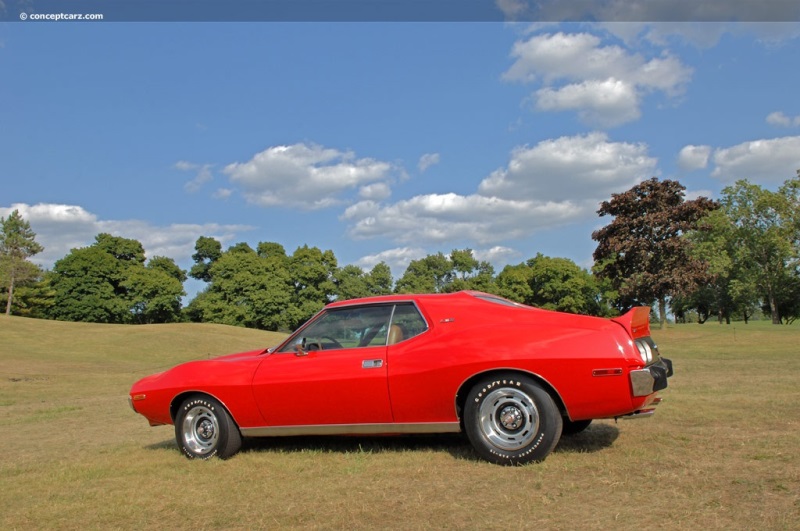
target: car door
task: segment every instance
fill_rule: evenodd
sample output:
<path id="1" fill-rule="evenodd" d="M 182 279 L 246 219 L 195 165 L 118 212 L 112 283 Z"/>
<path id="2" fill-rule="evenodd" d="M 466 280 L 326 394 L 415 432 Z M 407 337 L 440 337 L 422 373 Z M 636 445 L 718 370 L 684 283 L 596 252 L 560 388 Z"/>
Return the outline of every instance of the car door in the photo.
<path id="1" fill-rule="evenodd" d="M 253 385 L 254 397 L 268 427 L 293 427 L 352 424 L 387 424 L 393 422 L 388 389 L 386 354 L 386 341 L 392 305 L 374 305 L 362 307 L 336 309 L 327 311 L 296 333 L 281 350 L 271 354 L 261 363 L 254 376 Z"/>

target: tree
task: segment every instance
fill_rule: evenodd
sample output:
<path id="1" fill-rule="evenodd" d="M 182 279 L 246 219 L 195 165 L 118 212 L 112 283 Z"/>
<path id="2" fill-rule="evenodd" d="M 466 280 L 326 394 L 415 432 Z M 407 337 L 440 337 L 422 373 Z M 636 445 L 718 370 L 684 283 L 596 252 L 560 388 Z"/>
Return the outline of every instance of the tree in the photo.
<path id="1" fill-rule="evenodd" d="M 352 266 L 342 273 L 338 271 L 336 259 L 332 251 L 322 251 L 316 247 L 300 246 L 291 257 L 287 256 L 282 245 L 272 242 L 260 242 L 255 251 L 246 243 L 236 244 L 207 262 L 209 267 L 202 272 L 210 285 L 187 306 L 186 313 L 190 320 L 219 323 L 272 330 L 292 329 L 301 324 L 337 296 L 338 290 L 345 295 L 364 293 L 364 286 L 360 286 L 362 273 L 359 268 Z M 204 239 L 204 248 L 217 249 Z"/>
<path id="2" fill-rule="evenodd" d="M 149 323 L 178 321 L 181 314 L 181 297 L 185 294 L 182 284 L 187 275 L 170 258 L 154 257 L 146 265 L 143 245 L 138 241 L 103 233 L 96 236 L 95 243 L 87 247 L 75 249 L 55 263 L 47 278 L 54 294 L 54 304 L 48 313 L 50 317 L 61 320 L 109 323 Z"/>
<path id="3" fill-rule="evenodd" d="M 149 260 L 146 267 L 152 270 L 158 270 L 162 271 L 170 277 L 176 280 L 182 285 L 187 279 L 186 271 L 182 270 L 175 262 L 172 258 L 160 256 L 155 256 Z"/>
<path id="4" fill-rule="evenodd" d="M 385 263 L 380 261 L 369 273 L 365 273 L 360 267 L 353 265 L 347 265 L 336 270 L 333 275 L 336 288 L 335 296 L 336 300 L 347 300 L 357 298 L 390 294 L 393 282 L 390 267 Z"/>
<path id="5" fill-rule="evenodd" d="M 336 286 L 335 297 L 338 300 L 345 300 L 366 297 L 371 294 L 365 273 L 360 267 L 353 265 L 347 265 L 342 268 L 337 269 L 334 274 L 334 282 Z"/>
<path id="6" fill-rule="evenodd" d="M 332 250 L 323 251 L 316 247 L 309 247 L 305 245 L 297 248 L 289 260 L 289 272 L 294 284 L 290 309 L 290 327 L 295 328 L 307 320 L 329 303 L 334 300 L 336 292 L 336 285 L 334 281 L 334 276 L 337 269 L 337 260 Z"/>
<path id="7" fill-rule="evenodd" d="M 36 234 L 32 230 L 28 222 L 22 218 L 16 209 L 6 218 L 0 217 L 0 281 L 6 288 L 7 299 L 5 313 L 10 316 L 14 297 L 14 291 L 15 287 L 35 278 L 41 274 L 39 267 L 27 260 L 31 257 L 41 252 L 45 249 L 35 241 Z"/>
<path id="8" fill-rule="evenodd" d="M 290 328 L 288 313 L 291 302 L 292 284 L 290 276 L 281 257 L 262 257 L 248 247 L 237 245 L 220 255 L 209 269 L 210 284 L 206 290 L 198 295 L 189 305 L 186 311 L 191 320 L 271 330 L 285 329 Z"/>
<path id="9" fill-rule="evenodd" d="M 487 292 L 497 291 L 494 280 L 494 268 L 488 261 L 480 261 L 474 258 L 472 249 L 467 248 L 462 250 L 454 249 L 451 253 L 449 258 L 452 265 L 449 284 L 444 288 L 444 291 L 453 292 L 464 290 L 473 290 Z"/>
<path id="10" fill-rule="evenodd" d="M 421 259 L 411 261 L 403 274 L 396 284 L 395 289 L 396 293 L 441 293 L 452 278 L 452 263 L 440 252 L 434 255 L 429 255 Z"/>
<path id="11" fill-rule="evenodd" d="M 698 230 L 690 231 L 686 236 L 692 244 L 690 251 L 692 256 L 707 263 L 710 276 L 709 281 L 692 292 L 673 300 L 673 310 L 679 312 L 691 309 L 697 312 L 698 322 L 702 323 L 715 314 L 719 322 L 730 322 L 732 316 L 738 314 L 747 322 L 757 307 L 759 299 L 758 291 L 748 270 L 748 265 L 738 260 L 738 252 L 734 226 L 723 207 L 709 213 L 698 222 Z"/>
<path id="12" fill-rule="evenodd" d="M 96 241 L 94 245 L 99 249 L 111 255 L 123 264 L 144 264 L 145 260 L 145 254 L 143 246 L 138 240 L 115 236 L 107 233 L 101 233 L 96 236 Z"/>
<path id="13" fill-rule="evenodd" d="M 178 267 L 171 258 L 155 257 L 144 267 L 131 268 L 127 277 L 122 284 L 128 291 L 130 303 L 131 322 L 138 324 L 165 323 L 181 321 L 181 299 L 186 294 L 183 288 L 183 282 L 186 278 L 185 272 Z"/>
<path id="14" fill-rule="evenodd" d="M 652 178 L 620 194 L 613 194 L 610 201 L 604 201 L 597 212 L 601 216 L 614 216 L 612 222 L 591 235 L 598 244 L 593 256 L 599 266 L 595 271 L 600 277 L 609 279 L 620 297 L 617 305 L 624 307 L 641 304 L 649 305 L 657 301 L 661 326 L 665 327 L 667 300 L 672 296 L 690 293 L 699 285 L 709 281 L 708 264 L 690 255 L 690 241 L 682 236 L 687 232 L 697 228 L 697 221 L 719 205 L 704 197 L 689 201 L 684 200 L 685 187 L 676 181 Z"/>
<path id="15" fill-rule="evenodd" d="M 384 262 L 380 262 L 374 266 L 372 270 L 367 274 L 366 279 L 368 289 L 370 295 L 384 295 L 392 293 L 393 284 L 394 284 L 390 267 Z"/>
<path id="16" fill-rule="evenodd" d="M 506 265 L 497 277 L 496 282 L 498 294 L 510 300 L 525 304 L 530 304 L 534 297 L 534 294 L 530 284 L 531 278 L 531 272 L 529 266 L 525 263 L 521 263 L 516 265 Z"/>
<path id="17" fill-rule="evenodd" d="M 200 236 L 196 242 L 195 247 L 195 253 L 191 256 L 195 264 L 190 270 L 189 275 L 190 277 L 206 282 L 210 282 L 210 268 L 217 259 L 219 259 L 222 253 L 221 243 L 215 239 L 210 237 Z"/>
<path id="18" fill-rule="evenodd" d="M 775 193 L 744 180 L 738 181 L 733 185 L 723 189 L 721 203 L 729 223 L 726 235 L 737 270 L 735 278 L 741 282 L 751 282 L 755 287 L 757 293 L 762 297 L 773 324 L 782 324 L 781 307 L 791 309 L 794 290 L 790 288 L 798 273 L 800 230 L 800 193 L 800 177 L 788 181 Z"/>
<path id="19" fill-rule="evenodd" d="M 541 308 L 566 312 L 603 316 L 610 314 L 610 308 L 603 304 L 600 290 L 595 278 L 587 271 L 581 268 L 571 260 L 564 258 L 553 258 L 539 254 L 522 264 L 506 266 L 498 276 L 497 283 L 501 295 L 512 300 Z"/>
<path id="20" fill-rule="evenodd" d="M 797 273 L 793 274 L 788 271 L 785 277 L 779 288 L 776 305 L 780 322 L 786 324 L 791 324 L 800 317 L 800 277 Z M 766 313 L 772 310 L 770 306 L 764 305 L 762 309 Z"/>
<path id="21" fill-rule="evenodd" d="M 37 267 L 38 271 L 36 276 L 21 284 L 17 283 L 14 292 L 11 313 L 14 315 L 33 318 L 47 318 L 48 314 L 54 303 L 54 292 L 50 286 L 46 272 Z"/>
<path id="22" fill-rule="evenodd" d="M 68 255 L 56 261 L 49 275 L 50 283 L 55 293 L 55 303 L 49 315 L 57 320 L 105 323 L 128 323 L 129 307 L 127 297 L 127 290 L 122 284 L 127 277 L 124 265 L 112 255 L 96 245 L 74 249 Z"/>
<path id="23" fill-rule="evenodd" d="M 260 242 L 257 247 L 257 254 L 263 258 L 276 258 L 282 261 L 286 261 L 288 258 L 285 249 L 281 244 L 273 242 Z"/>
<path id="24" fill-rule="evenodd" d="M 417 260 L 412 260 L 402 276 L 397 282 L 395 288 L 396 293 L 438 293 L 465 290 L 494 291 L 494 270 L 490 263 L 476 260 L 471 249 L 456 250 L 452 251 L 449 257 L 440 252 Z"/>

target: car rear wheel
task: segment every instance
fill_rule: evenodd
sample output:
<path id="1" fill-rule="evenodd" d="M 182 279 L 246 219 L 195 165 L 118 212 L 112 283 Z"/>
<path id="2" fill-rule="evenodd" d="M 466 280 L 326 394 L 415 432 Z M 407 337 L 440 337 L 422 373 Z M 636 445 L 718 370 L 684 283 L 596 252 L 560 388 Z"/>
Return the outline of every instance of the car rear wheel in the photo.
<path id="1" fill-rule="evenodd" d="M 177 444 L 183 453 L 190 459 L 208 459 L 215 456 L 225 459 L 235 454 L 241 448 L 241 435 L 234 421 L 222 405 L 215 399 L 205 396 L 195 396 L 189 398 L 182 403 L 175 421 L 175 428 Z"/>
<path id="2" fill-rule="evenodd" d="M 530 378 L 514 374 L 501 374 L 483 380 L 473 387 L 467 397 L 465 408 L 464 427 L 471 444 L 480 456 L 493 463 L 509 465 L 515 465 L 544 460 L 556 446 L 561 435 L 562 417 L 551 396 Z"/>

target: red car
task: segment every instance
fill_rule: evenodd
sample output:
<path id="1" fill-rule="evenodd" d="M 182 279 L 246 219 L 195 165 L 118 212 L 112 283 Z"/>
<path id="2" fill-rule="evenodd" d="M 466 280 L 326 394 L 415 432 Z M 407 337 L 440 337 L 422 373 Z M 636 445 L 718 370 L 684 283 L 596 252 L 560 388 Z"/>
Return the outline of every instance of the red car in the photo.
<path id="1" fill-rule="evenodd" d="M 563 434 L 584 430 L 593 419 L 650 416 L 660 400 L 655 393 L 666 387 L 673 365 L 661 355 L 649 335 L 649 307 L 634 308 L 620 318 L 606 319 L 547 311 L 518 304 L 490 294 L 465 291 L 451 294 L 392 295 L 331 303 L 277 347 L 186 363 L 135 382 L 130 393 L 130 405 L 153 425 L 174 424 L 178 446 L 188 458 L 230 457 L 239 450 L 243 437 L 306 435 L 448 433 L 464 431 L 479 456 L 498 464 L 518 464 L 545 459 Z"/>

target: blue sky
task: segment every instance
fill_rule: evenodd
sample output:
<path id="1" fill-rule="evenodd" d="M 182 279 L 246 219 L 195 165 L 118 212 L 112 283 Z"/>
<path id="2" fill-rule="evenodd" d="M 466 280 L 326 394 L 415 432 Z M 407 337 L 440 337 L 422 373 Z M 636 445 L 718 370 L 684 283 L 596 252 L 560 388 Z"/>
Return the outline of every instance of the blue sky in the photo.
<path id="1" fill-rule="evenodd" d="M 595 215 L 599 202 L 653 176 L 680 180 L 690 196 L 718 197 L 721 188 L 743 177 L 774 190 L 800 167 L 800 23 L 681 23 L 549 24 L 364 22 L 360 23 L 0 23 L 0 216 L 19 208 L 46 249 L 36 260 L 46 268 L 73 248 L 89 245 L 99 231 L 141 240 L 150 256 L 166 254 L 188 269 L 196 238 L 213 235 L 226 245 L 276 240 L 290 253 L 303 244 L 334 250 L 341 266 L 350 263 L 369 269 L 380 260 L 389 263 L 397 279 L 411 259 L 467 247 L 499 269 L 537 255 L 564 256 L 588 268 L 594 246 L 590 233 L 609 221 Z"/>

